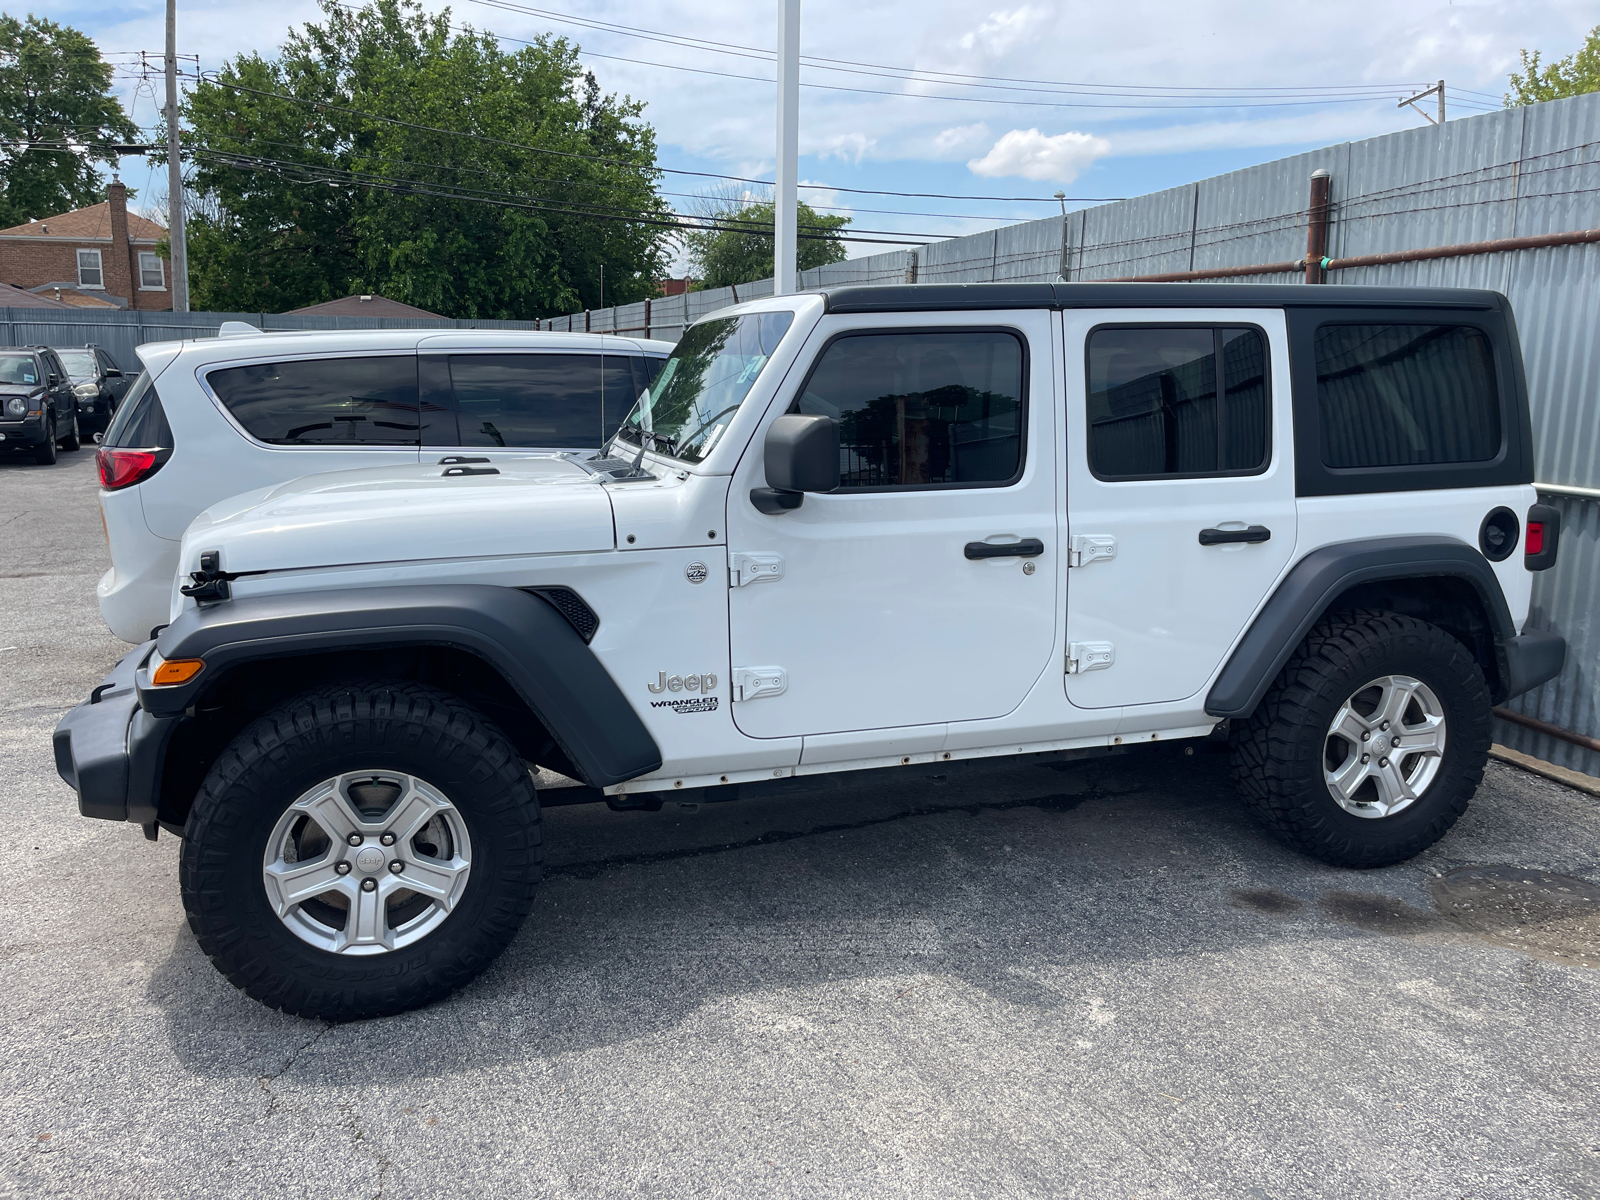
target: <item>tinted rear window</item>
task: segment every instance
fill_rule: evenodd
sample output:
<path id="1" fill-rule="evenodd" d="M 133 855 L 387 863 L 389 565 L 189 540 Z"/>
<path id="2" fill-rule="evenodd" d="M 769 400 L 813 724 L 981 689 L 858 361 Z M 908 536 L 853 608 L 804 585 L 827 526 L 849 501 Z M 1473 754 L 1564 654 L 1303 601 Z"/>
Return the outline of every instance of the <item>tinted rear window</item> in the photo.
<path id="1" fill-rule="evenodd" d="M 148 371 L 141 373 L 118 408 L 101 441 L 102 445 L 121 448 L 173 448 L 174 441 L 160 399 Z"/>
<path id="2" fill-rule="evenodd" d="M 408 355 L 362 356 L 262 363 L 213 371 L 206 379 L 231 414 L 255 439 L 275 445 L 418 445 L 419 422 L 416 356 Z"/>
<path id="3" fill-rule="evenodd" d="M 1322 325 L 1314 338 L 1323 463 L 1332 468 L 1380 467 L 1483 461 L 1497 457 L 1502 445 L 1501 411 L 1490 339 L 1479 329 L 1465 326 L 1418 324 Z"/>

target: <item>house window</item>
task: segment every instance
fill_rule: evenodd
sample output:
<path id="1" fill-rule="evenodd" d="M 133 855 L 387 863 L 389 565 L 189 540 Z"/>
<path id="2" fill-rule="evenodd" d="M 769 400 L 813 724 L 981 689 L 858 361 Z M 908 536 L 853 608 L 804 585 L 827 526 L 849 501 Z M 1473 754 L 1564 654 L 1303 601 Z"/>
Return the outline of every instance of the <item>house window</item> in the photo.
<path id="1" fill-rule="evenodd" d="M 81 287 L 102 289 L 104 285 L 100 250 L 78 249 L 77 254 L 78 283 Z"/>
<path id="2" fill-rule="evenodd" d="M 165 290 L 163 259 L 155 252 L 140 252 L 138 256 L 140 275 L 140 289 L 145 290 Z"/>

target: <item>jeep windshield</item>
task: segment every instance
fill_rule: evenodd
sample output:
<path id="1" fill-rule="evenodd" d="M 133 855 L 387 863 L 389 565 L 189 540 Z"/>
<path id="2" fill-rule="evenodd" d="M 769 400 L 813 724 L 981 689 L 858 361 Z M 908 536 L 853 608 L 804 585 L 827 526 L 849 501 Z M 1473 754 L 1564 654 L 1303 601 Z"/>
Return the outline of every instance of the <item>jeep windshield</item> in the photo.
<path id="1" fill-rule="evenodd" d="M 771 312 L 702 320 L 686 331 L 654 382 L 643 392 L 613 439 L 612 454 L 618 442 L 654 449 L 686 462 L 702 462 L 715 447 L 794 319 L 790 312 Z"/>

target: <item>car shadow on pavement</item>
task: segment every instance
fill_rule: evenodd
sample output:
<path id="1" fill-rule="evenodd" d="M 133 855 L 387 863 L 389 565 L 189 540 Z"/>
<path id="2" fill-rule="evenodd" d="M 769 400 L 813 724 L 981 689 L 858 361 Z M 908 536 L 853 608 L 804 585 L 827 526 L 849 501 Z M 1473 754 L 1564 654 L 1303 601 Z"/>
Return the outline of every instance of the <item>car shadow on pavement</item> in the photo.
<path id="1" fill-rule="evenodd" d="M 654 1035 L 724 1001 L 793 992 L 836 997 L 813 1021 L 873 1019 L 861 996 L 889 1003 L 934 986 L 1051 1022 L 1082 1012 L 1096 979 L 1131 962 L 1225 955 L 1282 943 L 1393 935 L 1436 946 L 1463 943 L 1469 935 L 1426 914 L 1425 872 L 1414 864 L 1362 873 L 1333 869 L 1291 853 L 1254 826 L 1239 807 L 1221 757 L 1139 754 L 1081 763 L 1001 762 L 947 774 L 870 772 L 816 780 L 764 799 L 619 815 L 594 804 L 547 810 L 548 875 L 522 933 L 486 974 L 446 1002 L 396 1017 L 335 1027 L 270 1012 L 232 988 L 212 970 L 185 929 L 151 980 L 151 996 L 166 1013 L 174 1053 L 198 1074 L 273 1076 L 289 1067 L 282 1046 L 319 1041 L 315 1076 L 326 1083 L 372 1082 L 375 1068 L 392 1082 L 561 1055 Z M 1347 896 L 1353 890 L 1402 909 L 1394 929 Z M 374 1047 L 399 1039 L 408 1053 L 374 1057 Z M 1324 891 L 1347 899 L 1318 906 Z"/>

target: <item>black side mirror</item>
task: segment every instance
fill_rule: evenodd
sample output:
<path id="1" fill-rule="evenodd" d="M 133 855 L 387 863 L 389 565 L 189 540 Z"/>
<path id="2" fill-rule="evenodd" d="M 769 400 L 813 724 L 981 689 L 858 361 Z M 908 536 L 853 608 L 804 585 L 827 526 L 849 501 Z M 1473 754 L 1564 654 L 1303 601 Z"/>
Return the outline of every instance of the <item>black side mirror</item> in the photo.
<path id="1" fill-rule="evenodd" d="M 805 492 L 829 492 L 840 484 L 838 422 L 828 416 L 789 414 L 777 418 L 769 428 L 764 445 L 764 465 L 768 487 L 751 489 L 751 503 L 765 514 L 775 515 L 800 507 Z"/>
<path id="2" fill-rule="evenodd" d="M 123 374 L 120 369 L 114 368 L 107 368 L 104 373 L 104 377 L 108 379 L 113 378 L 122 378 Z"/>
<path id="3" fill-rule="evenodd" d="M 59 387 L 61 382 L 58 374 L 52 372 L 48 374 L 48 386 L 52 388 Z"/>

